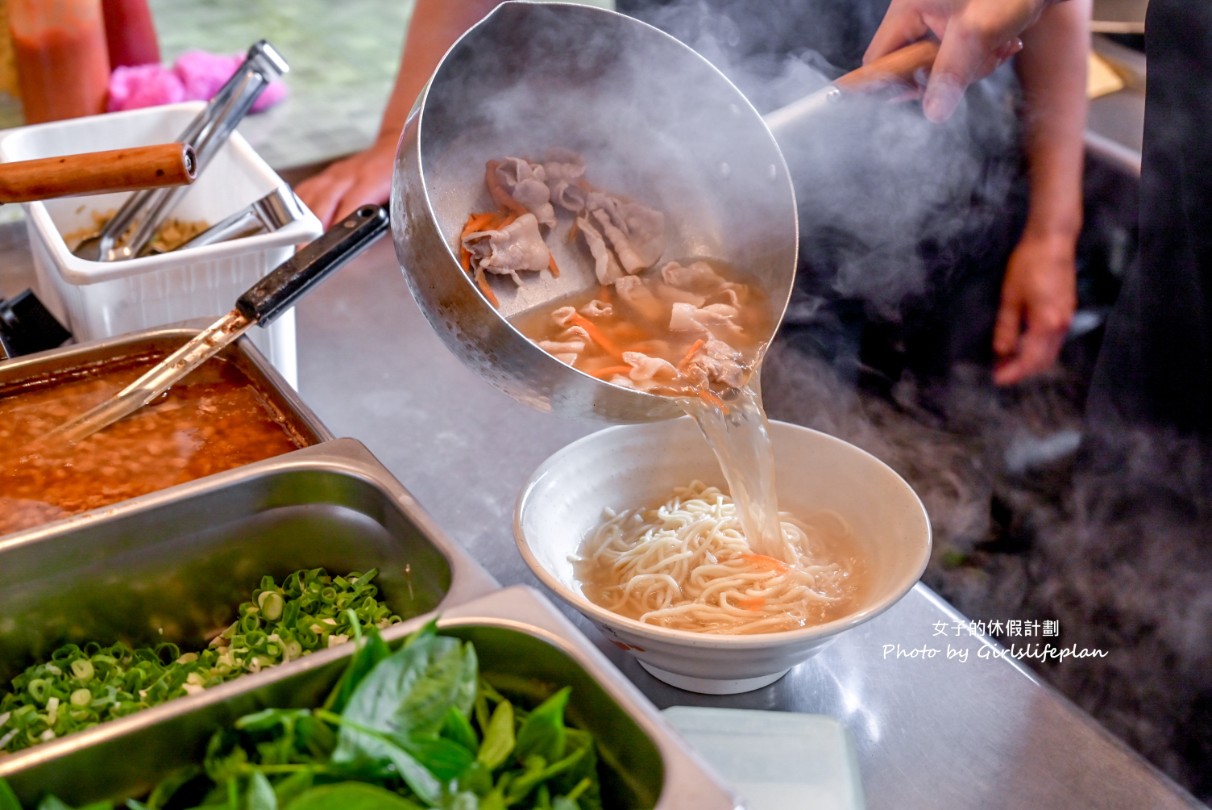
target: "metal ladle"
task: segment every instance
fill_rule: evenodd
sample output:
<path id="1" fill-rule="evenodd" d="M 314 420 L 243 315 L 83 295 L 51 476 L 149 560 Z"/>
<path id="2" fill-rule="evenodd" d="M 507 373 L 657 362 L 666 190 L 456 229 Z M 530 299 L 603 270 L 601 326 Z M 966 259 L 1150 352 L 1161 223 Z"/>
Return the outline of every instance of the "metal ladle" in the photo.
<path id="1" fill-rule="evenodd" d="M 546 240 L 561 271 L 557 279 L 545 272 L 517 287 L 498 285 L 499 308 L 493 306 L 459 264 L 455 245 L 470 212 L 494 208 L 484 188 L 485 161 L 506 156 L 539 156 L 551 146 L 582 153 L 593 185 L 634 199 L 666 213 L 666 246 L 662 260 L 713 258 L 764 290 L 772 338 L 790 298 L 798 251 L 798 217 L 789 171 L 771 129 L 740 91 L 721 72 L 686 45 L 655 28 L 627 16 L 580 4 L 505 2 L 460 38 L 442 60 L 403 129 L 394 172 L 391 211 L 395 247 L 407 282 L 425 317 L 456 356 L 504 392 L 541 410 L 618 422 L 639 422 L 680 416 L 683 412 L 673 399 L 611 384 L 566 365 L 525 337 L 512 321 L 599 287 L 589 259 L 559 231 Z M 920 69 L 930 47 L 920 45 L 914 59 L 894 58 L 889 66 L 871 65 L 817 94 L 810 110 L 848 89 L 901 80 Z"/>

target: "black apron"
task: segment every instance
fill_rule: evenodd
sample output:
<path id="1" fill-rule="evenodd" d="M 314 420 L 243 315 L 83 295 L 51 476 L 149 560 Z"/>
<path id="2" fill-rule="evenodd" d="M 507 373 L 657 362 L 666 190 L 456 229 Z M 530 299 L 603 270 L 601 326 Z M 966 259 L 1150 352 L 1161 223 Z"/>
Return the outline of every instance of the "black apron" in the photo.
<path id="1" fill-rule="evenodd" d="M 1140 261 L 1129 270 L 1111 316 L 1095 370 L 1086 411 L 1096 430 L 1125 423 L 1212 439 L 1212 5 L 1203 0 L 1152 0 L 1147 11 L 1145 43 L 1147 60 L 1146 110 L 1140 200 Z"/>

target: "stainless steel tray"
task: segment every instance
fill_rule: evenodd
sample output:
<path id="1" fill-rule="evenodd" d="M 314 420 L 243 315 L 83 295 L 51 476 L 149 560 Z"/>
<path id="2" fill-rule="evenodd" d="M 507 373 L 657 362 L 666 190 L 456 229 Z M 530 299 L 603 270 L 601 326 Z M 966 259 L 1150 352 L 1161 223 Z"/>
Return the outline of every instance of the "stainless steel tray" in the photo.
<path id="1" fill-rule="evenodd" d="M 207 633 L 224 626 L 266 573 L 280 578 L 299 568 L 325 567 L 334 574 L 377 567 L 381 596 L 394 611 L 405 617 L 421 615 L 475 598 L 498 587 L 486 571 L 457 544 L 445 537 L 397 480 L 357 440 L 338 439 L 130 500 L 106 509 L 0 538 L 0 678 L 5 682 L 63 642 L 126 640 L 136 644 L 167 640 L 200 647 Z M 77 746 L 72 736 L 0 759 L 0 777 Z"/>
<path id="2" fill-rule="evenodd" d="M 119 359 L 153 353 L 169 354 L 199 333 L 200 329 L 189 326 L 171 326 L 140 331 L 108 339 L 74 345 L 7 360 L 0 362 L 0 394 L 7 394 L 51 377 L 85 373 Z M 332 439 L 333 435 L 247 337 L 242 337 L 217 355 L 242 371 L 266 398 L 267 403 L 303 444 L 308 445 Z"/>
<path id="3" fill-rule="evenodd" d="M 541 595 L 526 586 L 515 586 L 442 612 L 439 629 L 474 642 L 483 673 L 502 691 L 539 700 L 566 684 L 573 688 L 568 710 L 570 721 L 594 734 L 604 766 L 603 787 L 608 807 L 719 810 L 741 807 L 739 800 L 697 756 L 690 752 L 668 723 L 627 679 Z M 345 645 L 78 734 L 0 762 L 0 777 L 7 777 L 21 799 L 29 803 L 48 791 L 75 803 L 136 794 L 181 765 L 198 760 L 215 726 L 268 706 L 295 707 L 318 705 L 342 673 L 353 648 Z M 424 618 L 391 627 L 383 636 L 396 644 L 423 623 Z"/>
<path id="4" fill-rule="evenodd" d="M 114 364 L 147 356 L 169 354 L 199 333 L 192 325 L 181 327 L 165 327 L 133 333 L 115 338 L 67 347 L 0 362 L 0 396 L 17 395 L 24 389 L 58 380 L 68 381 Z M 247 338 L 241 338 L 218 355 L 245 376 L 270 413 L 299 447 L 311 446 L 332 439 L 333 435 L 290 386 Z M 46 522 L 32 529 L 89 522 L 109 513 L 113 505 Z M 0 537 L 17 536 L 32 530 L 26 528 L 6 533 L 0 530 Z"/>

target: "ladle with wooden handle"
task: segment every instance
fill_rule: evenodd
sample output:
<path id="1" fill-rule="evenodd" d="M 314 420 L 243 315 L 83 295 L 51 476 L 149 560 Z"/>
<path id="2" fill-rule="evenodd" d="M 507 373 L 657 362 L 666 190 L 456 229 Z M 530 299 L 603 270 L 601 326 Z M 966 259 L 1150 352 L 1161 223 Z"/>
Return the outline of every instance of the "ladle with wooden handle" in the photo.
<path id="1" fill-rule="evenodd" d="M 813 115 L 823 107 L 835 103 L 848 94 L 913 89 L 920 85 L 931 68 L 938 54 L 939 45 L 935 40 L 923 39 L 903 47 L 841 76 L 825 87 L 771 112 L 762 117 L 778 141 L 786 138 L 788 130 L 800 122 L 808 123 Z"/>
<path id="2" fill-rule="evenodd" d="M 188 185 L 197 178 L 197 163 L 194 148 L 184 143 L 166 143 L 152 145 L 0 163 L 0 203 L 18 203 L 72 196 Z"/>
<path id="3" fill-rule="evenodd" d="M 518 327 L 563 305 L 591 300 L 602 286 L 588 248 L 560 221 L 546 243 L 560 273 L 541 271 L 518 285 L 493 278 L 494 303 L 460 265 L 459 236 L 470 214 L 493 204 L 484 183 L 486 161 L 507 156 L 538 159 L 551 146 L 577 152 L 596 184 L 665 213 L 663 260 L 708 260 L 713 267 L 734 268 L 738 277 L 762 292 L 751 313 L 763 325 L 749 337 L 760 347 L 772 338 L 789 301 L 797 265 L 799 222 L 791 175 L 778 143 L 813 142 L 824 119 L 790 110 L 783 117 L 798 125 L 785 132 L 776 119 L 762 118 L 732 82 L 688 46 L 634 18 L 582 4 L 502 2 L 454 44 L 437 67 L 401 134 L 392 188 L 393 233 L 403 275 L 421 311 L 454 354 L 484 378 L 519 401 L 545 411 L 617 422 L 651 421 L 685 415 L 676 399 L 605 381 L 568 365 L 530 340 Z M 922 41 L 831 83 L 807 105 L 809 111 L 856 94 L 849 91 L 902 85 L 932 62 L 937 45 Z"/>

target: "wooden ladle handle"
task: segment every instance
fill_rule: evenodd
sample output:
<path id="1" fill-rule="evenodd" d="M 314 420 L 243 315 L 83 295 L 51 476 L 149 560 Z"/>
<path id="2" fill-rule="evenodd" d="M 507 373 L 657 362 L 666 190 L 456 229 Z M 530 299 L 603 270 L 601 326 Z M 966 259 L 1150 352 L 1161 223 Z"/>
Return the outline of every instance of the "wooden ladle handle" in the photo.
<path id="1" fill-rule="evenodd" d="M 891 87 L 913 87 L 918 85 L 922 71 L 928 72 L 937 57 L 939 46 L 937 42 L 926 39 L 915 42 L 881 57 L 836 79 L 834 84 L 844 91 L 866 91 L 879 90 Z"/>
<path id="2" fill-rule="evenodd" d="M 136 190 L 190 184 L 197 176 L 196 157 L 192 146 L 182 143 L 160 144 L 4 163 L 0 163 L 0 203 L 26 202 L 69 196 Z"/>

